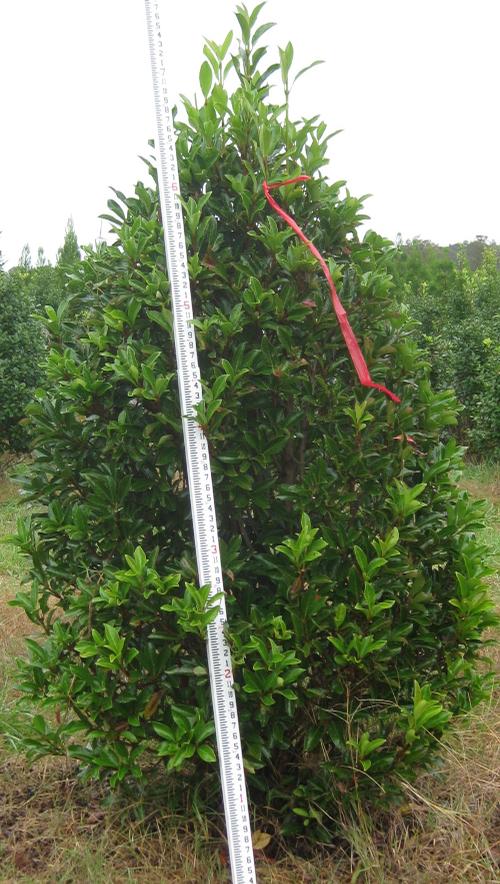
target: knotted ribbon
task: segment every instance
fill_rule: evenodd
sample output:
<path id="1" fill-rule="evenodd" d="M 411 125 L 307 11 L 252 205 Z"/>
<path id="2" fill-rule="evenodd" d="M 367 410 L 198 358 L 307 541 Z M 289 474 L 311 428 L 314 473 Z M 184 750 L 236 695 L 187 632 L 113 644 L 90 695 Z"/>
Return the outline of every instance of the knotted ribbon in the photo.
<path id="1" fill-rule="evenodd" d="M 273 183 L 263 182 L 263 190 L 268 203 L 291 228 L 306 246 L 320 264 L 327 281 L 329 287 L 332 304 L 345 342 L 351 359 L 358 377 L 363 386 L 376 389 L 385 394 L 396 403 L 400 403 L 400 398 L 384 386 L 373 381 L 371 377 L 365 360 L 350 324 L 345 310 L 339 298 L 332 278 L 326 262 L 312 242 L 305 235 L 293 218 L 284 211 L 270 194 L 270 190 L 279 188 L 287 185 L 309 180 L 311 176 L 301 175 L 294 178 Z"/>

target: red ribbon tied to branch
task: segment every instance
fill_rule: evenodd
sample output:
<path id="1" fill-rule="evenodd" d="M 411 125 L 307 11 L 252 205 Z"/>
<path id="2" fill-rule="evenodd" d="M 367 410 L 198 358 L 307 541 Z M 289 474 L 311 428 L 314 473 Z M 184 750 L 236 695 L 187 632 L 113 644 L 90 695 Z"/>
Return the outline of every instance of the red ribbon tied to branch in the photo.
<path id="1" fill-rule="evenodd" d="M 400 398 L 384 386 L 373 381 L 360 348 L 350 324 L 345 310 L 339 298 L 328 267 L 326 262 L 312 242 L 308 239 L 293 218 L 284 211 L 270 194 L 270 190 L 279 188 L 287 185 L 309 180 L 311 176 L 301 175 L 294 178 L 274 183 L 263 182 L 263 190 L 268 203 L 292 229 L 318 261 L 326 278 L 329 287 L 332 304 L 345 342 L 357 375 L 362 385 L 379 390 L 385 394 L 396 403 L 400 403 Z"/>

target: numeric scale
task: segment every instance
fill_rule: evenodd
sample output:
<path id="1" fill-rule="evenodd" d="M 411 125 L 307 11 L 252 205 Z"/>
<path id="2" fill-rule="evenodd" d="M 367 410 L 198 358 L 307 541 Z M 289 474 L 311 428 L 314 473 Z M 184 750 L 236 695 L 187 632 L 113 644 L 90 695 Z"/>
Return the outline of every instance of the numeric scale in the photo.
<path id="1" fill-rule="evenodd" d="M 159 192 L 174 324 L 174 335 L 188 481 L 199 579 L 200 586 L 211 585 L 211 595 L 224 592 L 208 444 L 206 437 L 195 419 L 194 407 L 202 400 L 202 390 L 193 323 L 193 314 L 175 142 L 175 133 L 168 91 L 166 63 L 166 42 L 160 14 L 161 0 L 145 0 L 148 38 L 151 62 L 157 134 L 156 147 Z M 226 617 L 225 599 L 222 594 L 218 616 L 209 626 L 207 632 L 207 654 L 231 869 L 233 884 L 256 884 L 251 830 L 230 651 L 224 632 Z"/>

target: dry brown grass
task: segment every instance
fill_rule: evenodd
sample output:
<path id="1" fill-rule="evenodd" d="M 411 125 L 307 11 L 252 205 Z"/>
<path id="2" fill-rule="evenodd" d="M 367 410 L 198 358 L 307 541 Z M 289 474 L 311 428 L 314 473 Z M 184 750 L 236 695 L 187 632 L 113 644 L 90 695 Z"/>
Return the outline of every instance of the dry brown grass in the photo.
<path id="1" fill-rule="evenodd" d="M 257 856 L 259 884 L 349 884 L 473 884 L 477 882 L 500 882 L 500 813 L 498 805 L 500 778 L 500 701 L 493 692 L 488 702 L 462 722 L 443 746 L 440 767 L 420 777 L 415 786 L 406 785 L 406 805 L 391 814 L 370 819 L 361 811 L 355 822 L 344 821 L 343 838 L 335 847 L 306 860 L 286 852 L 275 840 Z M 158 810 L 143 821 L 136 821 L 132 804 L 106 806 L 104 788 L 79 782 L 73 763 L 63 759 L 52 759 L 30 766 L 9 748 L 0 749 L 0 881 L 24 884 L 120 884 L 125 881 L 140 884 L 208 884 L 230 880 L 222 836 L 202 822 L 182 819 Z M 22 636 L 33 630 L 21 611 L 5 604 L 18 585 L 21 563 L 0 553 L 0 697 L 7 706 L 11 702 L 12 658 L 22 647 Z M 500 500 L 498 472 L 494 484 L 473 477 L 466 480 L 476 495 Z M 0 484 L 0 512 L 12 506 L 12 489 Z M 0 523 L 1 535 L 12 514 Z M 498 647 L 490 653 L 500 662 Z M 498 576 L 492 583 L 500 590 Z"/>
<path id="2" fill-rule="evenodd" d="M 461 485 L 473 496 L 486 499 L 497 508 L 500 507 L 500 464 L 490 464 L 477 466 L 471 465 L 466 468 L 464 475 L 461 481 Z"/>
<path id="3" fill-rule="evenodd" d="M 39 763 L 30 769 L 17 759 L 5 759 L 0 775 L 10 783 L 0 813 L 0 828 L 4 841 L 4 853 L 0 860 L 0 881 L 73 882 L 111 882 L 134 881 L 154 882 L 167 881 L 178 882 L 223 880 L 218 873 L 222 870 L 214 847 L 212 858 L 206 848 L 207 834 L 197 830 L 191 832 L 174 818 L 157 819 L 151 827 L 125 820 L 119 811 L 103 807 L 103 793 L 96 787 L 81 784 L 76 778 L 73 766 L 62 760 Z"/>
<path id="4" fill-rule="evenodd" d="M 12 598 L 19 587 L 19 581 L 14 577 L 0 574 L 0 661 L 3 656 L 9 659 L 13 654 L 18 652 L 20 648 L 20 639 L 30 631 L 30 625 L 23 611 L 19 608 L 8 606 L 8 600 Z"/>
<path id="5" fill-rule="evenodd" d="M 0 880 L 6 882 L 119 882 L 169 882 L 179 884 L 228 881 L 227 862 L 221 839 L 202 825 L 159 814 L 145 823 L 131 820 L 131 807 L 103 808 L 103 793 L 98 787 L 78 782 L 73 766 L 61 759 L 38 763 L 31 769 L 21 760 L 10 755 L 0 765 L 0 778 L 4 787 L 0 818 L 0 830 L 3 844 L 0 855 Z M 345 824 L 344 843 L 307 861 L 283 852 L 279 859 L 258 857 L 258 879 L 263 884 L 320 884 L 362 881 L 380 884 L 448 882 L 499 882 L 499 817 L 496 799 L 498 792 L 498 716 L 490 720 L 490 707 L 461 732 L 457 733 L 445 751 L 442 771 L 422 777 L 415 788 L 407 787 L 407 806 L 384 821 L 373 822 L 362 816 L 355 823 Z"/>

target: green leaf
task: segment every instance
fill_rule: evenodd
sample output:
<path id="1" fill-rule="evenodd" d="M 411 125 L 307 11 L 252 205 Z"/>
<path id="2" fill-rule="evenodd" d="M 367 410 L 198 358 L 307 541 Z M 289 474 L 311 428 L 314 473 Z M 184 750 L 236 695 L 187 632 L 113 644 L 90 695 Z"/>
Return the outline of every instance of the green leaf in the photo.
<path id="1" fill-rule="evenodd" d="M 265 0 L 263 2 L 259 3 L 254 7 L 249 16 L 248 20 L 251 27 L 253 27 L 261 11 L 265 5 Z"/>
<path id="2" fill-rule="evenodd" d="M 355 545 L 354 547 L 354 551 L 357 562 L 363 574 L 366 574 L 368 569 L 368 562 L 367 557 L 363 550 L 360 547 Z"/>
<path id="3" fill-rule="evenodd" d="M 202 91 L 205 98 L 207 98 L 211 88 L 212 84 L 212 70 L 209 63 L 206 61 L 204 61 L 201 66 L 199 74 L 199 80 Z"/>
<path id="4" fill-rule="evenodd" d="M 300 70 L 295 77 L 293 81 L 294 84 L 303 74 L 311 69 L 316 66 L 324 63 L 324 61 L 322 60 L 316 60 L 312 62 L 312 63 L 305 67 Z"/>
<path id="5" fill-rule="evenodd" d="M 106 646 L 111 649 L 118 659 L 121 659 L 123 649 L 125 641 L 125 639 L 120 636 L 118 630 L 110 624 L 105 623 L 104 627 L 106 642 Z"/>
<path id="6" fill-rule="evenodd" d="M 233 38 L 233 32 L 231 29 L 226 36 L 223 42 L 221 47 L 221 51 L 219 57 L 222 62 L 228 51 Z"/>
<path id="7" fill-rule="evenodd" d="M 174 743 L 176 739 L 174 733 L 171 728 L 159 722 L 153 722 L 153 728 L 156 734 L 161 737 L 165 740 L 170 741 Z"/>
<path id="8" fill-rule="evenodd" d="M 334 617 L 335 625 L 337 629 L 341 627 L 345 620 L 347 612 L 347 606 L 343 603 L 339 603 L 335 608 L 335 612 Z"/>
<path id="9" fill-rule="evenodd" d="M 283 83 L 287 82 L 290 69 L 293 62 L 294 51 L 291 42 L 288 42 L 285 49 L 279 49 L 280 61 Z"/>
<path id="10" fill-rule="evenodd" d="M 75 648 L 82 658 L 88 658 L 97 655 L 99 652 L 99 648 L 93 642 L 82 640 L 75 645 Z"/>
<path id="11" fill-rule="evenodd" d="M 200 758 L 204 761 L 210 763 L 215 763 L 217 759 L 216 755 L 212 747 L 208 744 L 204 744 L 197 747 L 196 751 Z"/>
<path id="12" fill-rule="evenodd" d="M 252 46 L 255 46 L 261 37 L 270 29 L 277 24 L 273 22 L 269 22 L 259 26 L 253 33 L 252 42 Z"/>

